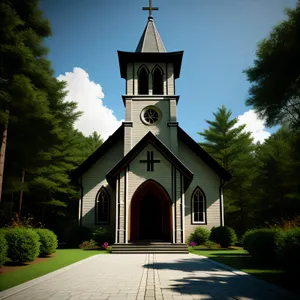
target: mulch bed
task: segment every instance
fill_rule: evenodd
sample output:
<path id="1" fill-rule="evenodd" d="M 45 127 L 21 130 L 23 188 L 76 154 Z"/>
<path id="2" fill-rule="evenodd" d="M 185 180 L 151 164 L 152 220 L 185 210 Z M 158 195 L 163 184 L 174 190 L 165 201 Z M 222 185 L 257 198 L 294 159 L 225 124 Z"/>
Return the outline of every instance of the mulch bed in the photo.
<path id="1" fill-rule="evenodd" d="M 14 272 L 15 271 L 20 270 L 27 267 L 27 266 L 37 264 L 48 260 L 55 256 L 55 254 L 53 254 L 46 257 L 39 257 L 34 260 L 34 261 L 16 265 L 17 264 L 13 264 L 9 262 L 8 262 L 3 266 L 0 269 L 0 274 L 5 274 L 10 272 Z"/>

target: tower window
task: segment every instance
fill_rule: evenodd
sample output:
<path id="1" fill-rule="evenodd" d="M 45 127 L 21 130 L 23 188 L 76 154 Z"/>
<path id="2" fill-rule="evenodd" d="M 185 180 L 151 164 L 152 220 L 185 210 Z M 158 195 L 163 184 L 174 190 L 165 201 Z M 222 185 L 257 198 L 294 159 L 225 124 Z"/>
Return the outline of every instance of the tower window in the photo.
<path id="1" fill-rule="evenodd" d="M 149 87 L 148 76 L 149 72 L 147 71 L 145 67 L 143 67 L 139 70 L 138 75 L 138 94 L 145 95 L 149 94 Z"/>
<path id="2" fill-rule="evenodd" d="M 152 79 L 153 87 L 153 94 L 156 95 L 162 95 L 163 93 L 163 75 L 161 69 L 158 67 L 156 67 L 154 71 L 152 76 L 153 80 Z"/>

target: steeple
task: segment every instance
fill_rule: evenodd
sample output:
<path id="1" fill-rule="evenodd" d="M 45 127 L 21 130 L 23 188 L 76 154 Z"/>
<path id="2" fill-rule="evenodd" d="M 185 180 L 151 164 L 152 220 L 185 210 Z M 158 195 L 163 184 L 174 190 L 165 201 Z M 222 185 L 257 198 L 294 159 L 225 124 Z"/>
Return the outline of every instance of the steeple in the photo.
<path id="1" fill-rule="evenodd" d="M 157 29 L 156 28 L 153 17 L 151 15 L 148 17 L 148 21 L 143 33 L 141 37 L 135 52 L 153 52 L 157 53 L 161 52 L 165 54 L 166 50 Z"/>

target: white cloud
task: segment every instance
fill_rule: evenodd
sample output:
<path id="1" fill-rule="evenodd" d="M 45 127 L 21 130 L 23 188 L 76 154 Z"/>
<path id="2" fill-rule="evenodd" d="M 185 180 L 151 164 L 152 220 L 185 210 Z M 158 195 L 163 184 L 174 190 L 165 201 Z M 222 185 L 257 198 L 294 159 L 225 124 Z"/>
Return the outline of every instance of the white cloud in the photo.
<path id="1" fill-rule="evenodd" d="M 261 143 L 271 135 L 268 131 L 266 131 L 265 123 L 263 120 L 259 119 L 257 115 L 254 110 L 251 109 L 238 117 L 238 122 L 236 126 L 246 124 L 245 131 L 253 133 L 252 134 L 253 139 L 254 137 L 254 141 L 256 144 L 259 140 Z"/>
<path id="2" fill-rule="evenodd" d="M 118 121 L 114 115 L 112 110 L 105 106 L 103 103 L 104 94 L 100 85 L 90 80 L 89 75 L 86 71 L 78 67 L 74 67 L 73 72 L 67 72 L 63 75 L 59 75 L 56 79 L 66 82 L 66 90 L 69 92 L 65 99 L 67 101 L 72 101 L 77 103 L 78 110 L 84 113 L 74 124 L 75 128 L 83 132 L 83 134 L 87 136 L 91 134 L 95 131 L 100 134 L 103 139 L 106 139 L 121 125 L 122 121 Z"/>

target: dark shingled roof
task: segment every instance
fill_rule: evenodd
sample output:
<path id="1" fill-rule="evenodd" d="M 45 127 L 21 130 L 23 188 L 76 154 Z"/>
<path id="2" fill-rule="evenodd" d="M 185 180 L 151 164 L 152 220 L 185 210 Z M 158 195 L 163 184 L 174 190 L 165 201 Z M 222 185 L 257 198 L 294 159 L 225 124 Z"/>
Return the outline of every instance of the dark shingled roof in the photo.
<path id="1" fill-rule="evenodd" d="M 163 43 L 161 38 L 157 30 L 154 22 L 153 17 L 149 16 L 148 21 L 140 40 L 136 49 L 136 52 L 162 52 L 166 53 L 166 50 Z"/>
<path id="2" fill-rule="evenodd" d="M 181 137 L 184 143 L 185 144 L 193 151 L 208 165 L 223 179 L 227 181 L 231 179 L 232 175 L 226 170 L 211 156 L 195 141 L 180 127 L 178 125 L 178 137 Z"/>
<path id="3" fill-rule="evenodd" d="M 185 175 L 186 183 L 187 185 L 193 177 L 193 173 L 151 132 L 148 132 L 134 148 L 124 157 L 117 163 L 107 175 L 108 182 L 113 185 L 113 180 L 118 173 L 131 161 L 132 161 L 137 154 L 149 143 L 155 147 L 171 162 Z M 71 175 L 73 179 L 77 179 L 95 163 L 100 158 L 114 146 L 119 140 L 124 138 L 124 125 L 122 124 L 107 140 L 76 169 L 72 173 Z M 232 178 L 231 174 L 227 171 L 186 133 L 183 129 L 178 126 L 178 137 L 182 139 L 183 143 L 189 147 L 193 151 L 223 179 L 228 181 Z"/>
<path id="4" fill-rule="evenodd" d="M 119 140 L 124 138 L 124 125 L 122 124 L 98 149 L 94 152 L 80 165 L 72 172 L 71 176 L 74 180 L 78 178 L 93 165 L 96 161 L 113 147 Z"/>

